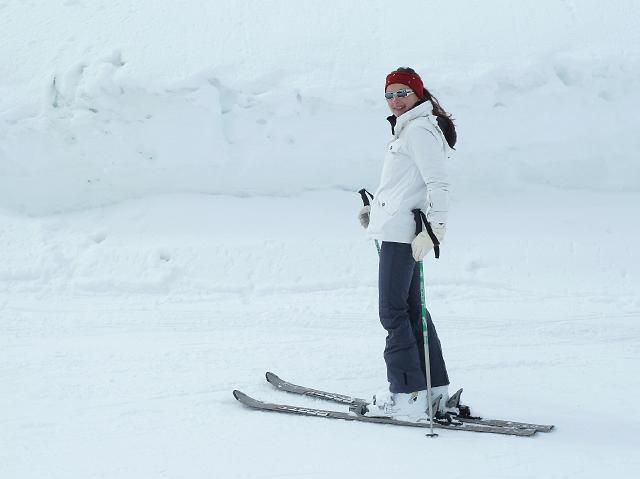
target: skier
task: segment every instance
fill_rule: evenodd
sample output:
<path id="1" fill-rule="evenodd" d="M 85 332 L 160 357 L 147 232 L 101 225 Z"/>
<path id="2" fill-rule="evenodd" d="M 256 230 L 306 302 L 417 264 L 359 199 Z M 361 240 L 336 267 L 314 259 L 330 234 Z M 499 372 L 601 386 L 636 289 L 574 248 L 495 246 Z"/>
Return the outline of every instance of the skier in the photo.
<path id="1" fill-rule="evenodd" d="M 435 246 L 425 230 L 416 236 L 412 209 L 419 208 L 424 212 L 438 241 L 442 243 L 446 230 L 448 207 L 449 183 L 445 168 L 447 159 L 456 142 L 456 131 L 450 116 L 424 86 L 421 78 L 412 68 L 399 68 L 386 76 L 385 97 L 392 115 L 387 118 L 391 125 L 392 138 L 387 147 L 380 182 L 370 206 L 362 207 L 358 216 L 369 237 L 381 241 L 379 264 L 379 315 L 382 325 L 388 333 L 384 353 L 390 390 L 376 395 L 367 415 L 420 419 L 428 417 L 428 407 L 421 311 L 420 277 L 417 262 L 422 260 Z M 439 339 L 430 316 L 427 310 L 427 322 L 433 399 L 441 395 L 440 408 L 441 412 L 448 397 L 449 380 Z"/>

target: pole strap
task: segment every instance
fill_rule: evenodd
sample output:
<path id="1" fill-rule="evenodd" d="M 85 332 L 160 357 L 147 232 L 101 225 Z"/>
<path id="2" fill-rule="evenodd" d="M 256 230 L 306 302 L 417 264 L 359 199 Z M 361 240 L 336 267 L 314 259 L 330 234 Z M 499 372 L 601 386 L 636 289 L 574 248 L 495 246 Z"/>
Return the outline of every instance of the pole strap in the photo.
<path id="1" fill-rule="evenodd" d="M 435 258 L 439 258 L 440 254 L 440 249 L 439 247 L 440 243 L 432 229 L 431 224 L 427 220 L 425 213 L 419 209 L 415 209 L 411 211 L 413 212 L 416 225 L 416 236 L 422 232 L 423 225 L 427 232 L 434 245 L 434 252 Z"/>
<path id="2" fill-rule="evenodd" d="M 370 198 L 371 200 L 375 197 L 369 192 L 364 188 L 358 191 L 361 196 L 364 206 L 369 206 L 370 204 Z"/>

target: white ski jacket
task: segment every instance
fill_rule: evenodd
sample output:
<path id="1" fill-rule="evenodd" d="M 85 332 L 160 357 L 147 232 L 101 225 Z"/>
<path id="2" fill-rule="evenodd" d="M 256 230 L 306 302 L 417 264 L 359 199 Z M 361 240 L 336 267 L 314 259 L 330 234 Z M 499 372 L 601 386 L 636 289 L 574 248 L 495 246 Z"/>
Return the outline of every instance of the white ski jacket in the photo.
<path id="1" fill-rule="evenodd" d="M 390 242 L 409 243 L 415 238 L 415 223 L 412 210 L 418 208 L 425 212 L 430 223 L 447 223 L 449 196 L 449 183 L 446 171 L 446 159 L 451 156 L 451 151 L 440 128 L 431 112 L 433 107 L 430 101 L 426 101 L 398 117 L 392 138 L 388 145 L 381 176 L 381 180 L 371 203 L 370 222 L 368 228 L 368 236 L 373 239 Z"/>

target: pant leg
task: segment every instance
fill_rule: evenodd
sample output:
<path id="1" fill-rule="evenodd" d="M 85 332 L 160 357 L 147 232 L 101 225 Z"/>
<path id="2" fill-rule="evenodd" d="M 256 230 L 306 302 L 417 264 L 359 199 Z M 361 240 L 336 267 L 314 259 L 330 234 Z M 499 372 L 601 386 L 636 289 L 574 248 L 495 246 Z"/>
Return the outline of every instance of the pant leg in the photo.
<path id="1" fill-rule="evenodd" d="M 422 372 L 424 375 L 426 370 L 424 354 L 424 342 L 422 328 L 422 309 L 420 287 L 420 274 L 418 266 L 416 262 L 410 287 L 409 296 L 409 301 L 410 321 L 419 352 Z M 428 309 L 426 313 L 429 348 L 431 378 L 433 387 L 447 385 L 450 383 L 443 356 L 441 344 L 436 330 Z"/>
<path id="2" fill-rule="evenodd" d="M 415 261 L 412 256 L 410 244 L 383 242 L 381 247 L 379 269 L 379 310 L 380 320 L 387 333 L 384 355 L 387 368 L 387 377 L 390 384 L 390 391 L 396 393 L 406 393 L 426 389 L 426 383 L 425 376 L 420 364 L 420 354 L 410 319 L 409 310 L 409 292 L 415 268 Z"/>

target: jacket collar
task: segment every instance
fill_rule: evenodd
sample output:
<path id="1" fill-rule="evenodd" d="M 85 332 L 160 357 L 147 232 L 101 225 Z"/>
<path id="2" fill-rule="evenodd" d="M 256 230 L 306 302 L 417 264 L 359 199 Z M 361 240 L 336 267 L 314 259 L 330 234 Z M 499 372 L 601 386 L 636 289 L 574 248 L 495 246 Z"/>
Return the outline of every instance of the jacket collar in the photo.
<path id="1" fill-rule="evenodd" d="M 409 122 L 419 117 L 425 117 L 432 114 L 433 106 L 429 99 L 415 105 L 412 109 L 407 111 L 398 118 L 393 115 L 387 117 L 387 119 L 391 125 L 393 135 L 398 136 L 406 125 Z"/>

